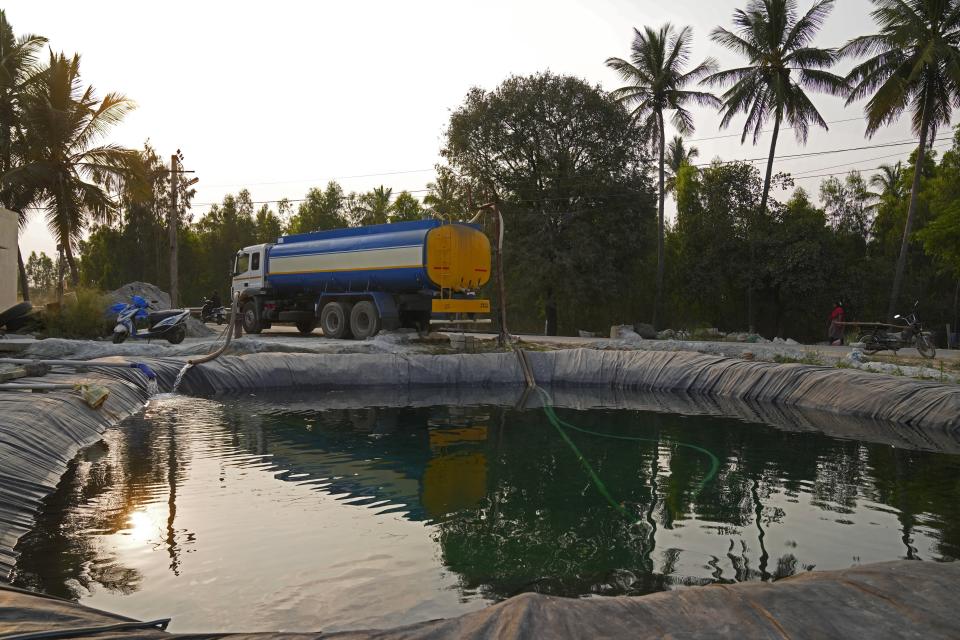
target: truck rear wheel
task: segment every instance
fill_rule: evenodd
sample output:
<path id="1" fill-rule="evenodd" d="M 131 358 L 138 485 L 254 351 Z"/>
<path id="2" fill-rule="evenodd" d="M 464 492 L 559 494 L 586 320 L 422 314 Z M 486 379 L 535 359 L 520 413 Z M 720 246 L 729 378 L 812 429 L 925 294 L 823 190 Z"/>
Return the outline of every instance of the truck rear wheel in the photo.
<path id="1" fill-rule="evenodd" d="M 243 329 L 246 334 L 259 334 L 262 330 L 256 303 L 253 301 L 249 301 L 243 305 L 242 318 Z"/>
<path id="2" fill-rule="evenodd" d="M 350 325 L 349 320 L 351 313 L 351 306 L 349 303 L 337 302 L 329 302 L 322 308 L 320 318 L 320 324 L 325 337 L 337 339 L 346 338 L 350 337 Z"/>
<path id="3" fill-rule="evenodd" d="M 355 304 L 350 315 L 350 325 L 354 338 L 359 339 L 364 339 L 376 335 L 380 329 L 381 319 L 375 305 L 369 301 L 362 301 Z"/>

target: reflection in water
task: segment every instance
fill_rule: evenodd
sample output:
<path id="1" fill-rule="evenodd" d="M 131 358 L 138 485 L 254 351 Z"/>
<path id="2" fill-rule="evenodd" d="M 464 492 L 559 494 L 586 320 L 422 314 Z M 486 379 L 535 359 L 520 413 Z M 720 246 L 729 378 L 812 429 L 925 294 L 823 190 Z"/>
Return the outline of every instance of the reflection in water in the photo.
<path id="1" fill-rule="evenodd" d="M 40 515 L 36 530 L 22 540 L 14 583 L 140 618 L 174 615 L 175 630 L 334 629 L 394 625 L 461 613 L 526 590 L 578 597 L 587 594 L 640 594 L 686 585 L 781 578 L 806 570 L 901 558 L 952 560 L 960 556 L 960 456 L 912 451 L 714 418 L 619 410 L 557 411 L 562 420 L 598 433 L 568 432 L 568 442 L 552 428 L 541 411 L 480 407 L 319 410 L 320 400 L 229 398 L 210 400 L 169 396 L 155 399 L 142 414 L 121 424 L 76 460 Z M 712 451 L 721 461 L 718 475 L 701 488 L 711 469 L 710 460 L 688 444 Z M 615 440 L 602 435 L 645 437 L 641 440 Z"/>

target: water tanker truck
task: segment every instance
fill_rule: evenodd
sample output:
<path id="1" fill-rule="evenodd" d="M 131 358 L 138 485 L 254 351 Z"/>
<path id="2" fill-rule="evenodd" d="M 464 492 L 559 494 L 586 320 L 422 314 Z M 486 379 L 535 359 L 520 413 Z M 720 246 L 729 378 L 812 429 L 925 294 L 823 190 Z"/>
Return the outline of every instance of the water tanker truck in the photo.
<path id="1" fill-rule="evenodd" d="M 491 247 L 487 237 L 476 225 L 425 220 L 281 236 L 276 242 L 245 247 L 236 254 L 231 293 L 238 296 L 244 331 L 255 335 L 275 323 L 293 323 L 302 334 L 309 334 L 319 324 L 326 337 L 364 339 L 382 330 L 408 327 L 427 330 L 431 322 L 467 320 L 474 322 L 490 312 L 490 302 L 477 294 L 490 277 Z"/>

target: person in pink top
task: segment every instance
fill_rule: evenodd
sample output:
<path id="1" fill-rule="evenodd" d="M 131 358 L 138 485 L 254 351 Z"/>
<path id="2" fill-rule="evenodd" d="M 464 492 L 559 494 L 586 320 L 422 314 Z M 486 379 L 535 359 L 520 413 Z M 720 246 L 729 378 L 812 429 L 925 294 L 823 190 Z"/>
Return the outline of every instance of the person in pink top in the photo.
<path id="1" fill-rule="evenodd" d="M 845 313 L 842 301 L 837 301 L 829 317 L 830 323 L 828 331 L 828 337 L 831 345 L 843 345 L 843 340 L 844 331 L 842 323 L 845 321 Z"/>

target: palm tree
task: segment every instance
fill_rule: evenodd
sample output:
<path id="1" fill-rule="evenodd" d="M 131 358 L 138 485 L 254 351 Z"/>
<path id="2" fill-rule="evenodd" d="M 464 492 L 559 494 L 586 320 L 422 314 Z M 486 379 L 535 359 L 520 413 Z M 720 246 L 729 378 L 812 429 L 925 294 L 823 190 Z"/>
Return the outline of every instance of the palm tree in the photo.
<path id="1" fill-rule="evenodd" d="M 7 20 L 4 10 L 0 9 L 0 176 L 5 176 L 13 167 L 16 161 L 16 149 L 22 137 L 21 106 L 26 91 L 39 76 L 39 69 L 36 63 L 36 54 L 46 41 L 43 37 L 28 34 L 16 37 L 12 27 Z M 0 202 L 6 208 L 17 213 L 19 228 L 23 229 L 28 220 L 27 209 L 35 200 L 35 192 L 5 183 L 0 188 Z M 22 254 L 18 246 L 17 252 L 20 287 L 25 301 L 29 301 L 29 286 Z"/>
<path id="2" fill-rule="evenodd" d="M 828 125 L 807 95 L 804 90 L 819 90 L 837 94 L 847 92 L 844 79 L 825 70 L 836 62 L 839 54 L 833 49 L 822 49 L 810 46 L 813 39 L 832 9 L 834 0 L 820 0 L 803 16 L 799 18 L 795 0 L 750 0 L 745 11 L 737 9 L 733 17 L 736 33 L 721 27 L 714 28 L 710 39 L 748 59 L 748 65 L 719 72 L 706 79 L 712 85 L 730 85 L 722 96 L 721 128 L 727 127 L 735 116 L 742 113 L 747 115 L 741 138 L 742 144 L 752 130 L 753 144 L 757 143 L 767 120 L 773 117 L 774 123 L 758 216 L 766 214 L 772 175 L 772 171 L 781 124 L 785 121 L 792 127 L 799 142 L 805 143 L 811 122 L 828 130 Z M 747 237 L 750 253 L 750 271 L 747 275 L 748 323 L 750 332 L 754 332 L 754 261 L 753 222 L 748 220 Z"/>
<path id="3" fill-rule="evenodd" d="M 956 0 L 873 0 L 875 8 L 871 15 L 880 28 L 879 33 L 854 38 L 840 49 L 840 55 L 873 56 L 851 69 L 847 79 L 852 86 L 847 103 L 871 96 L 864 109 L 867 119 L 866 134 L 871 137 L 884 125 L 894 123 L 907 110 L 911 112 L 913 132 L 920 138 L 907 216 L 888 309 L 888 317 L 892 317 L 898 301 L 916 209 L 923 165 L 928 145 L 938 126 L 949 124 L 953 105 L 960 104 L 960 2 Z"/>
<path id="4" fill-rule="evenodd" d="M 111 93 L 98 101 L 92 86 L 82 89 L 79 71 L 79 56 L 68 57 L 51 52 L 49 66 L 42 75 L 42 81 L 31 89 L 23 106 L 23 120 L 27 134 L 24 154 L 26 163 L 10 172 L 14 184 L 42 189 L 42 206 L 45 210 L 48 224 L 58 244 L 62 246 L 73 286 L 80 284 L 74 251 L 90 221 L 109 222 L 118 206 L 110 190 L 133 176 L 139 160 L 137 152 L 110 144 L 97 144 L 135 106 L 123 95 Z"/>
<path id="5" fill-rule="evenodd" d="M 894 165 L 884 164 L 879 167 L 880 173 L 875 174 L 870 178 L 869 185 L 879 190 L 870 194 L 878 201 L 883 199 L 887 199 L 895 201 L 900 199 L 904 196 L 902 187 L 903 173 L 903 169 L 902 162 L 898 161 Z M 872 208 L 876 208 L 879 204 L 874 204 Z"/>
<path id="6" fill-rule="evenodd" d="M 719 100 L 710 93 L 688 90 L 684 87 L 698 83 L 716 70 L 717 64 L 713 58 L 707 58 L 688 71 L 683 71 L 690 59 L 691 27 L 684 27 L 677 33 L 668 22 L 658 30 L 646 26 L 642 31 L 635 28 L 630 60 L 613 57 L 606 59 L 606 65 L 617 72 L 626 85 L 613 91 L 611 95 L 614 99 L 633 107 L 632 117 L 641 123 L 645 134 L 649 136 L 653 147 L 659 158 L 658 207 L 658 227 L 656 293 L 652 323 L 657 326 L 657 316 L 661 305 L 665 263 L 664 248 L 665 152 L 665 132 L 664 111 L 672 111 L 671 123 L 682 135 L 694 132 L 693 115 L 686 109 L 689 104 L 719 106 Z"/>
<path id="7" fill-rule="evenodd" d="M 669 174 L 666 181 L 666 192 L 672 192 L 676 186 L 676 177 L 681 167 L 685 165 L 692 165 L 694 160 L 699 156 L 699 150 L 694 146 L 687 148 L 681 136 L 674 136 L 667 148 L 666 155 L 666 162 Z"/>
<path id="8" fill-rule="evenodd" d="M 706 79 L 712 85 L 731 85 L 722 96 L 723 101 L 721 127 L 726 128 L 735 116 L 741 113 L 748 114 L 741 137 L 743 143 L 751 132 L 756 145 L 766 122 L 773 117 L 774 124 L 759 213 L 766 213 L 776 148 L 781 124 L 785 121 L 793 128 L 798 142 L 805 143 L 811 123 L 827 130 L 828 125 L 804 90 L 814 90 L 837 94 L 846 94 L 847 85 L 844 79 L 825 70 L 835 64 L 839 56 L 835 49 L 823 49 L 810 46 L 814 37 L 833 8 L 833 0 L 820 0 L 799 19 L 795 0 L 750 0 L 746 10 L 736 10 L 733 17 L 736 33 L 721 27 L 716 27 L 710 35 L 713 41 L 747 58 L 749 65 L 719 72 Z"/>
<path id="9" fill-rule="evenodd" d="M 392 188 L 387 188 L 382 185 L 357 197 L 353 208 L 355 224 L 361 225 L 382 224 L 387 223 L 391 208 Z"/>

